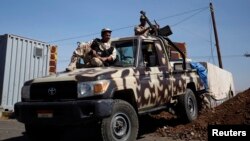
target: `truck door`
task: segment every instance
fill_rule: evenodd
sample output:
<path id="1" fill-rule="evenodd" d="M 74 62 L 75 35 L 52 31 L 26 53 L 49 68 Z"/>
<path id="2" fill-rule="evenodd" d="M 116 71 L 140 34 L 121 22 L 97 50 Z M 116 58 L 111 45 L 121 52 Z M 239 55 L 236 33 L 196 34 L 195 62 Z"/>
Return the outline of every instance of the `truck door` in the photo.
<path id="1" fill-rule="evenodd" d="M 138 70 L 140 73 L 139 77 L 140 85 L 137 89 L 137 93 L 139 94 L 140 104 L 138 107 L 142 108 L 146 108 L 151 107 L 162 105 L 170 100 L 171 92 L 171 87 L 169 79 L 169 74 L 168 67 L 166 64 L 164 52 L 161 45 L 159 41 L 155 40 L 156 41 L 148 40 L 142 40 L 140 44 L 139 51 L 138 50 L 139 54 Z"/>

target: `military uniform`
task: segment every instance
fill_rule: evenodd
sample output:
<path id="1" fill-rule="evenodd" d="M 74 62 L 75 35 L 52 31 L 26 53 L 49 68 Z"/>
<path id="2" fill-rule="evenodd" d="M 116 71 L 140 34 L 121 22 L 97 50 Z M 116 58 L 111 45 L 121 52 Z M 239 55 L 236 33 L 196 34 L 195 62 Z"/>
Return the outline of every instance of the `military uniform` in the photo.
<path id="1" fill-rule="evenodd" d="M 140 20 L 141 24 L 137 25 L 134 29 L 134 31 L 135 35 L 139 35 L 148 36 L 149 34 L 149 30 L 147 26 L 146 25 L 146 17 L 145 17 L 142 15 L 141 14 Z"/>
<path id="2" fill-rule="evenodd" d="M 76 69 L 76 64 L 80 57 L 83 58 L 84 62 L 86 67 L 100 67 L 112 65 L 113 61 L 107 61 L 103 62 L 96 56 L 105 57 L 111 56 L 114 61 L 116 58 L 116 49 L 113 47 L 111 47 L 111 43 L 110 41 L 106 43 L 101 42 L 101 40 L 100 39 L 96 39 L 92 41 L 87 43 L 81 43 L 73 53 L 72 58 L 71 56 L 71 61 L 69 65 L 66 69 L 66 70 L 71 71 L 75 69 Z"/>
<path id="3" fill-rule="evenodd" d="M 92 46 L 91 45 L 92 50 L 94 50 L 98 56 L 102 57 L 106 57 L 111 56 L 112 58 L 112 60 L 115 60 L 116 58 L 116 50 L 115 48 L 111 46 L 111 42 L 110 41 L 106 43 L 100 42 L 96 45 Z M 104 64 L 93 64 L 91 65 L 98 66 L 104 66 L 102 65 L 107 66 L 112 65 L 114 61 L 105 61 L 105 62 L 102 63 Z"/>
<path id="4" fill-rule="evenodd" d="M 149 30 L 147 30 L 146 29 L 148 28 L 145 26 L 137 25 L 134 29 L 135 35 L 139 35 L 148 36 L 149 34 Z M 144 30 L 145 30 L 146 30 L 145 32 L 142 34 L 139 33 Z"/>

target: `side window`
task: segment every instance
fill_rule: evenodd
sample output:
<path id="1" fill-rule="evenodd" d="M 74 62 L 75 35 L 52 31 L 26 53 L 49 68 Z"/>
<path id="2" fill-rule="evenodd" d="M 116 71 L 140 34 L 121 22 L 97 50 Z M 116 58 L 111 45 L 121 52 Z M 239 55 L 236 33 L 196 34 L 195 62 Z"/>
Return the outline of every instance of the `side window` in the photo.
<path id="1" fill-rule="evenodd" d="M 134 66 L 135 60 L 135 49 L 134 51 L 135 47 L 134 48 L 135 44 L 133 41 L 134 40 L 129 40 L 127 41 L 123 41 L 113 42 L 112 45 L 116 48 L 117 52 L 116 61 L 115 65 L 123 66 L 127 67 L 125 66 Z"/>
<path id="2" fill-rule="evenodd" d="M 142 42 L 142 54 L 144 66 L 148 67 L 152 67 L 160 65 L 159 64 L 157 54 L 155 46 L 153 42 Z"/>
<path id="3" fill-rule="evenodd" d="M 128 46 L 126 47 L 121 47 L 117 48 L 117 58 L 118 60 L 116 61 L 120 61 L 123 65 L 128 66 L 133 66 L 134 60 L 133 48 L 132 46 Z"/>

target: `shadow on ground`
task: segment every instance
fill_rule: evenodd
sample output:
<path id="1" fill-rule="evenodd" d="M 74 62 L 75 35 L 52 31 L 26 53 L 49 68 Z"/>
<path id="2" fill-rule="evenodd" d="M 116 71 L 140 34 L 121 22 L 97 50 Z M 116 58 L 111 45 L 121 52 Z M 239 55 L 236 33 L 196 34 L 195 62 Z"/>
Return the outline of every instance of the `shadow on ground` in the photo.
<path id="1" fill-rule="evenodd" d="M 73 141 L 71 140 L 77 141 L 88 140 L 95 141 L 99 141 L 100 139 L 100 127 L 97 125 L 89 125 L 85 128 L 81 127 L 68 127 L 67 129 L 63 128 L 59 129 L 54 129 L 50 132 L 43 131 L 42 135 L 38 136 L 35 136 L 34 141 L 54 140 L 55 141 Z M 166 114 L 150 115 L 144 115 L 139 117 L 139 121 L 140 126 L 137 140 L 144 139 L 149 134 L 154 133 L 160 128 L 164 128 L 162 127 L 167 126 L 173 127 L 182 123 L 177 119 L 170 115 L 165 113 Z M 29 141 L 31 140 L 26 133 L 27 132 L 22 132 L 23 136 L 15 137 L 3 140 L 4 141 Z"/>

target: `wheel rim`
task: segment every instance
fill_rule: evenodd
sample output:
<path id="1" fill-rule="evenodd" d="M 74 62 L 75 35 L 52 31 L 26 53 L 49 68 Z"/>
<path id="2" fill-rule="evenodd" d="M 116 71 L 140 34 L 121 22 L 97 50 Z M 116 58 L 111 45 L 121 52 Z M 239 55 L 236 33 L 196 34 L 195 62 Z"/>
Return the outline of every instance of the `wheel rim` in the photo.
<path id="1" fill-rule="evenodd" d="M 190 115 L 194 116 L 195 114 L 195 109 L 194 102 L 190 96 L 188 99 L 188 107 L 190 114 Z"/>
<path id="2" fill-rule="evenodd" d="M 131 124 L 129 119 L 128 116 L 123 113 L 117 113 L 112 119 L 111 123 L 112 133 L 113 137 L 119 140 L 126 140 L 128 137 L 130 133 Z"/>

